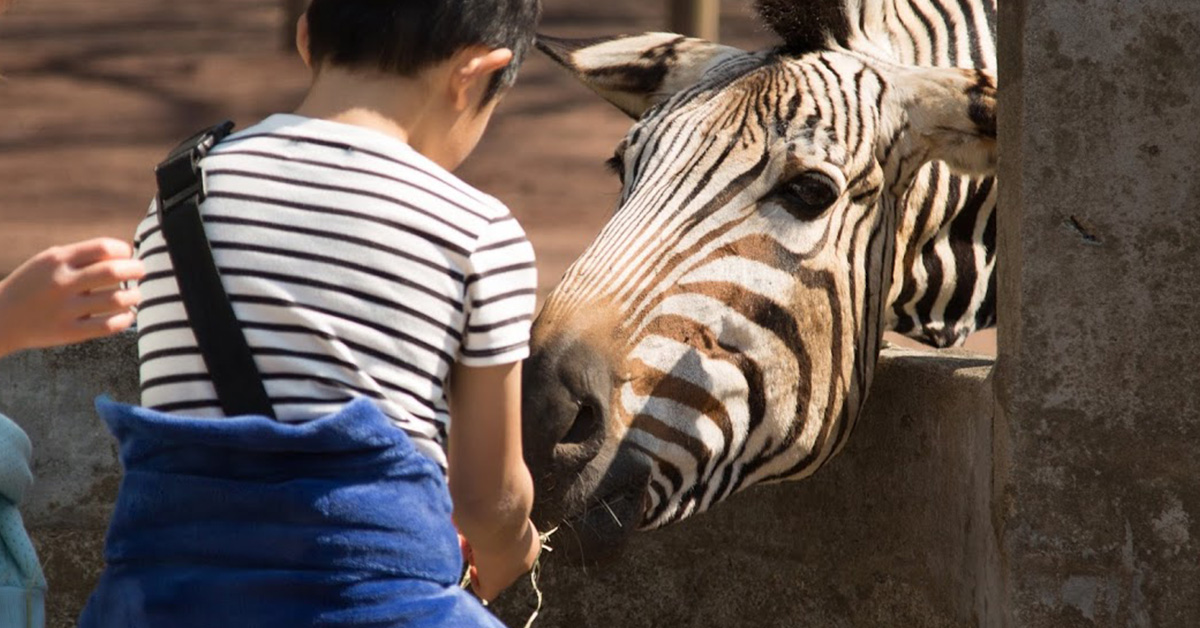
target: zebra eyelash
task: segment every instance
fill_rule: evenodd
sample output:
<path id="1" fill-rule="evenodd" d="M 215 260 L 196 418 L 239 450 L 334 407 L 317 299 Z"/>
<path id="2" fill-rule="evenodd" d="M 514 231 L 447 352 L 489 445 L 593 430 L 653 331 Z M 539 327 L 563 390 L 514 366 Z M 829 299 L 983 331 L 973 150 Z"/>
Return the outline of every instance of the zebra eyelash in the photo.
<path id="1" fill-rule="evenodd" d="M 605 167 L 623 180 L 624 178 L 624 162 L 619 152 L 605 161 Z"/>

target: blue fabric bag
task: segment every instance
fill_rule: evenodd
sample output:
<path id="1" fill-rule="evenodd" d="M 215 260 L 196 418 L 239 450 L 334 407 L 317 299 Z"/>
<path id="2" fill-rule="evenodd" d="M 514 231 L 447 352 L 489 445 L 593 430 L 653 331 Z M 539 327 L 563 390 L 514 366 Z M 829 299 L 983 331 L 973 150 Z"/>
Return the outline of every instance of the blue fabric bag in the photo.
<path id="1" fill-rule="evenodd" d="M 362 627 L 503 628 L 502 624 L 458 585 L 462 559 L 451 517 L 451 504 L 443 473 L 434 462 L 418 452 L 408 437 L 368 400 L 355 400 L 335 415 L 296 425 L 254 416 L 214 420 L 168 415 L 100 398 L 96 408 L 120 444 L 120 457 L 125 470 L 106 544 L 106 568 L 82 616 L 81 628 L 243 626 L 260 628 L 310 626 Z"/>

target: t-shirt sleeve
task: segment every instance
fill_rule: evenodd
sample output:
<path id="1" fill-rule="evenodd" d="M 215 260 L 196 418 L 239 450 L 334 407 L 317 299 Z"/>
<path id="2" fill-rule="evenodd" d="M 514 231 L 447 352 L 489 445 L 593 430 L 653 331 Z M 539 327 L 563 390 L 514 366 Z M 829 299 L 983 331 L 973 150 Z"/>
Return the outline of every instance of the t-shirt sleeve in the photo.
<path id="1" fill-rule="evenodd" d="M 149 207 L 143 220 L 136 229 L 134 234 L 133 245 L 135 253 L 135 258 L 141 259 L 143 254 L 142 249 L 146 239 L 159 233 L 159 222 L 157 218 L 157 199 L 152 199 L 149 204 Z"/>
<path id="2" fill-rule="evenodd" d="M 465 366 L 478 367 L 514 363 L 529 355 L 530 330 L 536 301 L 537 275 L 533 249 L 516 219 L 508 215 L 489 224 L 481 236 L 469 260 L 471 273 L 466 277 L 466 326 L 458 360 Z"/>

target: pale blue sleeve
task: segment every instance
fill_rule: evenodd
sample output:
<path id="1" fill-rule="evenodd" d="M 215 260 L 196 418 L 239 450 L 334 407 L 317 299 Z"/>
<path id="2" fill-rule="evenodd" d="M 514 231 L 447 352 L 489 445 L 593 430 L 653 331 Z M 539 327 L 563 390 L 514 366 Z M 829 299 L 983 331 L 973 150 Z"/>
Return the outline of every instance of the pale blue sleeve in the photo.
<path id="1" fill-rule="evenodd" d="M 32 452 L 31 442 L 21 428 L 5 416 L 0 415 L 0 497 L 13 504 L 20 504 L 33 482 L 32 472 L 30 467 Z"/>
<path id="2" fill-rule="evenodd" d="M 32 484 L 33 479 L 30 465 L 32 450 L 28 436 L 13 422 L 0 414 L 0 628 L 20 627 L 22 628 L 44 626 L 44 595 L 46 581 L 32 544 L 26 532 L 18 507 Z"/>

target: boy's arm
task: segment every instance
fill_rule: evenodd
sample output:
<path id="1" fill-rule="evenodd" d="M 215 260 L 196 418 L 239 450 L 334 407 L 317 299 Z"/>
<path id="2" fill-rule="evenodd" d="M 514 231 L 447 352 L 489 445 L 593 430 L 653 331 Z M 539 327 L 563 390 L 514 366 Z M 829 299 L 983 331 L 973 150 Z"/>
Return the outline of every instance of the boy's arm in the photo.
<path id="1" fill-rule="evenodd" d="M 540 548 L 539 535 L 529 520 L 533 498 L 532 480 L 522 456 L 520 394 L 521 364 L 513 364 L 484 367 L 455 366 L 451 378 L 451 423 L 449 437 L 449 486 L 454 505 L 454 522 L 470 545 L 473 568 L 472 577 L 476 593 L 485 600 L 492 599 L 531 567 Z"/>

